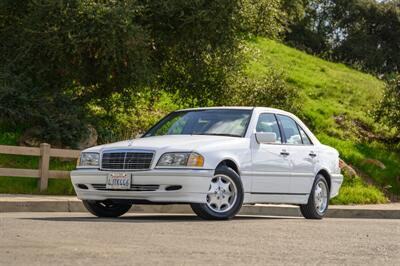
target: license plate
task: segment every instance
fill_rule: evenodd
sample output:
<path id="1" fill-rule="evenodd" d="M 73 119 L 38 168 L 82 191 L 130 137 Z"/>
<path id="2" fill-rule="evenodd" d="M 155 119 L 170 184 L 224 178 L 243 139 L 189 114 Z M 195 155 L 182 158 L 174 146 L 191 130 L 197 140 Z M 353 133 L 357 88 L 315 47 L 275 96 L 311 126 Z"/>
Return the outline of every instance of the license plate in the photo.
<path id="1" fill-rule="evenodd" d="M 106 189 L 120 189 L 118 190 L 130 189 L 131 185 L 131 174 L 125 173 L 112 173 L 108 175 L 106 185 Z"/>

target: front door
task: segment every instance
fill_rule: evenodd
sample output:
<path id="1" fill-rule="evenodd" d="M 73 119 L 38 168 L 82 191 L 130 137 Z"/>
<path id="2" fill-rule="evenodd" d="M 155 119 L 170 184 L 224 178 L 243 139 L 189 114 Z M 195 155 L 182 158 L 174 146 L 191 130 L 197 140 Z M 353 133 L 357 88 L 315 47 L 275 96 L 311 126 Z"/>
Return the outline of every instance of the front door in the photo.
<path id="1" fill-rule="evenodd" d="M 290 162 L 288 158 L 287 152 L 282 144 L 283 139 L 275 115 L 270 113 L 264 113 L 259 116 L 256 128 L 256 132 L 270 132 L 276 134 L 276 139 L 275 143 L 265 144 L 261 144 L 257 142 L 253 134 L 252 139 L 252 194 L 266 195 L 271 194 L 285 194 L 289 192 L 290 186 L 290 173 L 291 169 Z"/>

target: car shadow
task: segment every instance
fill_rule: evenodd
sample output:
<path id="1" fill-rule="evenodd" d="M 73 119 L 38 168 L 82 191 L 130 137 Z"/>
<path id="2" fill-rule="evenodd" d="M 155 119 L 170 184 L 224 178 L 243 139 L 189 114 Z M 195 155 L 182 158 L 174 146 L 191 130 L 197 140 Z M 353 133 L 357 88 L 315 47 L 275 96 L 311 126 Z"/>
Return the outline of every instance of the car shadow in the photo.
<path id="1" fill-rule="evenodd" d="M 156 215 L 142 214 L 138 214 L 130 215 L 128 214 L 121 217 L 115 218 L 103 218 L 83 216 L 49 217 L 30 217 L 18 218 L 24 220 L 44 221 L 63 222 L 115 222 L 138 223 L 165 223 L 188 222 L 230 222 L 228 221 L 208 221 L 201 219 L 194 215 L 180 214 Z M 287 219 L 300 219 L 297 217 L 266 216 L 244 215 L 240 215 L 233 218 L 232 221 L 255 220 L 264 220 Z"/>

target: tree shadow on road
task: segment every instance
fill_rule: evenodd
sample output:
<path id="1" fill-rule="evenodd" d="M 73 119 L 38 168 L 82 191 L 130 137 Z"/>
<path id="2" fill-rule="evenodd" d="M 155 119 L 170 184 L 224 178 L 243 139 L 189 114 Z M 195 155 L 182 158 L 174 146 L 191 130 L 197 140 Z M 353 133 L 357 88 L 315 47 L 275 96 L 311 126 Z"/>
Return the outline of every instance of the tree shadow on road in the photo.
<path id="1" fill-rule="evenodd" d="M 167 214 L 169 215 L 156 214 L 152 215 L 148 214 L 130 214 L 117 218 L 100 218 L 89 216 L 67 216 L 45 217 L 32 217 L 28 218 L 24 217 L 19 219 L 26 220 L 44 221 L 63 222 L 115 222 L 138 223 L 166 223 L 173 222 L 171 223 L 182 222 L 230 222 L 228 221 L 206 221 L 201 219 L 194 215 L 180 214 Z M 233 221 L 260 220 L 290 219 L 300 219 L 297 217 L 289 217 L 267 216 L 243 215 L 239 215 L 232 219 Z"/>

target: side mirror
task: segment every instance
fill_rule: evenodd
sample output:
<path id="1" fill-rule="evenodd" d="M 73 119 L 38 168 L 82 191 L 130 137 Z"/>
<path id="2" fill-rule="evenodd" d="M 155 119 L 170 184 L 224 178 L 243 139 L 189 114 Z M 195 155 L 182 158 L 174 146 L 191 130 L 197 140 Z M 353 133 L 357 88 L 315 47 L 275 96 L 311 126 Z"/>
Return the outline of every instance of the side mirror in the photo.
<path id="1" fill-rule="evenodd" d="M 255 135 L 257 142 L 261 144 L 261 143 L 264 144 L 276 143 L 277 137 L 276 138 L 276 133 L 272 132 L 256 132 Z"/>

